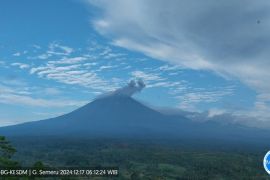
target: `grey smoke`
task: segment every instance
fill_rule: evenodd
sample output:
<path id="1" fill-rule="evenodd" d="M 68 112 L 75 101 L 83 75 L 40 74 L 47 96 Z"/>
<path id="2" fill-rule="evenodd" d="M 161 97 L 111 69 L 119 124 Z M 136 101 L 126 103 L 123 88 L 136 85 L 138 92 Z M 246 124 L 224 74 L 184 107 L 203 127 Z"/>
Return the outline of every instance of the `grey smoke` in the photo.
<path id="1" fill-rule="evenodd" d="M 114 91 L 113 94 L 118 95 L 129 96 L 129 97 L 139 92 L 146 86 L 142 79 L 138 79 L 137 81 L 133 80 L 132 80 L 125 86 Z"/>
<path id="2" fill-rule="evenodd" d="M 103 94 L 95 98 L 96 99 L 107 98 L 105 97 L 117 95 L 120 96 L 125 96 L 130 97 L 136 93 L 137 93 L 141 91 L 142 91 L 142 89 L 146 86 L 142 79 L 137 79 L 139 80 L 130 80 L 130 81 L 126 86 L 119 88 L 114 91 L 113 91 L 106 93 Z"/>

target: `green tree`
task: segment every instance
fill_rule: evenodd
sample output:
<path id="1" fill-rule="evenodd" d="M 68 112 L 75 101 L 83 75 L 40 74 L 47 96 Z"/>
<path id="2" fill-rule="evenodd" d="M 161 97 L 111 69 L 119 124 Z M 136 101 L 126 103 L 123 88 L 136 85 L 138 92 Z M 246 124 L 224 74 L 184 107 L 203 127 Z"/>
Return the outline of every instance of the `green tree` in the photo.
<path id="1" fill-rule="evenodd" d="M 42 161 L 38 161 L 34 163 L 33 168 L 36 169 L 45 169 L 45 166 Z"/>
<path id="2" fill-rule="evenodd" d="M 11 145 L 9 141 L 8 142 L 4 136 L 0 136 L 0 167 L 6 167 L 4 168 L 13 167 L 17 167 L 19 165 L 18 162 L 15 161 L 11 159 L 16 152 L 16 149 Z"/>
<path id="3" fill-rule="evenodd" d="M 42 161 L 36 161 L 33 165 L 33 169 L 40 170 L 45 169 L 45 167 Z M 29 180 L 42 180 L 45 178 L 41 177 L 30 177 Z"/>
<path id="4" fill-rule="evenodd" d="M 139 173 L 137 172 L 133 172 L 130 177 L 131 180 L 139 180 L 140 178 Z"/>

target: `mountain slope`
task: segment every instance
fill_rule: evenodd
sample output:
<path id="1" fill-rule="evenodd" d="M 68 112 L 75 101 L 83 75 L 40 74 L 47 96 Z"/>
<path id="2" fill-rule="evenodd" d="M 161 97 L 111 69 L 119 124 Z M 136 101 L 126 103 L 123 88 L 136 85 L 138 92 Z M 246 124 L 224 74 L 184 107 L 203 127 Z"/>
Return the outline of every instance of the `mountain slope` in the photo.
<path id="1" fill-rule="evenodd" d="M 182 116 L 173 116 L 165 115 L 146 106 L 128 96 L 116 95 L 112 95 L 97 99 L 90 103 L 70 113 L 54 118 L 5 127 L 0 128 L 0 134 L 8 136 L 64 136 L 101 137 L 107 137 L 111 138 L 115 137 L 128 138 L 126 137 L 141 138 L 170 138 L 193 139 L 201 139 L 238 140 L 251 142 L 267 141 L 270 134 L 269 132 L 254 128 L 250 128 L 237 125 L 229 125 L 219 124 L 215 122 L 206 122 L 202 123 L 194 122 Z"/>
<path id="2" fill-rule="evenodd" d="M 96 135 L 100 136 L 123 135 L 145 135 L 153 133 L 155 134 L 162 133 L 170 133 L 170 128 L 174 127 L 175 121 L 171 123 L 168 123 L 169 118 L 162 114 L 149 108 L 130 97 L 118 95 L 114 95 L 97 99 L 94 101 L 72 112 L 55 118 L 16 125 L 0 128 L 0 132 L 1 134 L 14 136 L 19 135 L 66 135 Z M 184 122 L 188 119 L 182 117 L 181 117 Z"/>

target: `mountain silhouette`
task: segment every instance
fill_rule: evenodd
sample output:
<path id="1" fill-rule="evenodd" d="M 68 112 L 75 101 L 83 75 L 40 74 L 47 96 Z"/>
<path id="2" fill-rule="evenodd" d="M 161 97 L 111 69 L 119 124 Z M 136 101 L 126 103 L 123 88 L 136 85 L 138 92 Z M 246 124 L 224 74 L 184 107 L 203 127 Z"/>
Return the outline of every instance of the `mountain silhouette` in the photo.
<path id="1" fill-rule="evenodd" d="M 194 122 L 185 117 L 180 115 L 172 116 L 163 114 L 146 106 L 129 96 L 120 95 L 115 94 L 98 98 L 82 107 L 67 114 L 57 117 L 45 120 L 35 121 L 11 126 L 1 127 L 0 132 L 1 135 L 12 136 L 67 136 L 98 137 L 118 137 L 125 138 L 129 137 L 136 138 L 178 138 L 213 139 L 240 140 L 243 141 L 261 141 L 268 138 L 270 134 L 268 131 L 236 125 L 226 125 L 215 122 L 203 122 L 205 123 Z"/>
<path id="2" fill-rule="evenodd" d="M 144 135 L 154 133 L 170 133 L 170 127 L 175 123 L 169 123 L 167 122 L 169 118 L 162 114 L 148 107 L 128 96 L 118 95 L 113 95 L 99 98 L 72 112 L 58 117 L 45 120 L 24 123 L 22 124 L 4 127 L 0 128 L 0 134 L 15 136 L 20 135 L 33 135 L 37 136 L 48 135 L 91 135 L 95 136 L 128 135 Z M 182 117 L 183 122 L 187 120 L 186 118 Z"/>

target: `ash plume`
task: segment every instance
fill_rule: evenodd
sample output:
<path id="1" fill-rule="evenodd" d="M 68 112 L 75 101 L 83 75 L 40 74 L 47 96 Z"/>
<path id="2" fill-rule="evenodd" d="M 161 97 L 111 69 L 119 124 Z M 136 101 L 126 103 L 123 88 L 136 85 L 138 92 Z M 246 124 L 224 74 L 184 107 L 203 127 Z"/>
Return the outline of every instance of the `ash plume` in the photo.
<path id="1" fill-rule="evenodd" d="M 136 81 L 135 80 L 131 80 L 127 85 L 114 91 L 113 94 L 118 95 L 128 96 L 130 97 L 134 94 L 139 92 L 146 86 L 144 82 L 142 82 L 144 81 L 140 79 Z"/>
<path id="2" fill-rule="evenodd" d="M 130 97 L 136 93 L 140 92 L 146 85 L 145 84 L 143 81 L 144 80 L 139 79 L 137 80 L 130 80 L 130 81 L 126 86 L 119 88 L 114 91 L 113 91 L 106 93 L 105 93 L 101 95 L 94 99 L 99 99 L 104 98 L 110 96 L 116 95 L 121 96 L 125 96 Z"/>

